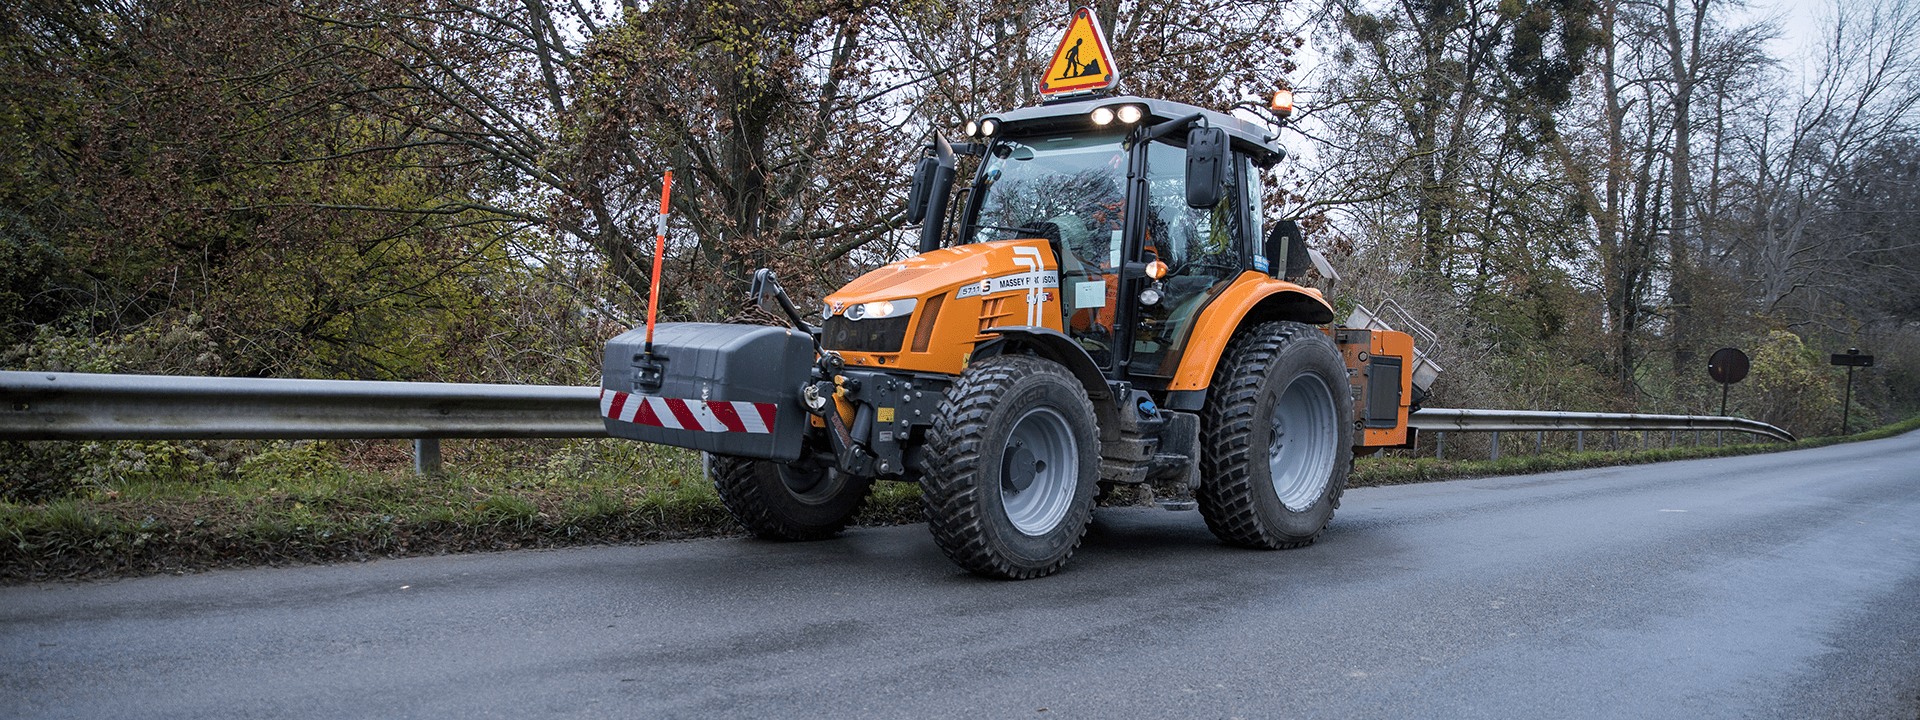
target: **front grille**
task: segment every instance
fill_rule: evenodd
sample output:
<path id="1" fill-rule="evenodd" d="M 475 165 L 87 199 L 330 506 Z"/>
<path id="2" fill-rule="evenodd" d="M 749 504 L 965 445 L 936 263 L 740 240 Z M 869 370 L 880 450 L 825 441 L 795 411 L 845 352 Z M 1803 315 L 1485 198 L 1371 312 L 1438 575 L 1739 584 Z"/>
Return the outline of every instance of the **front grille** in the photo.
<path id="1" fill-rule="evenodd" d="M 844 315 L 830 317 L 824 325 L 822 344 L 825 349 L 842 351 L 892 353 L 901 351 L 912 316 L 908 314 L 901 317 L 855 321 L 847 319 Z"/>

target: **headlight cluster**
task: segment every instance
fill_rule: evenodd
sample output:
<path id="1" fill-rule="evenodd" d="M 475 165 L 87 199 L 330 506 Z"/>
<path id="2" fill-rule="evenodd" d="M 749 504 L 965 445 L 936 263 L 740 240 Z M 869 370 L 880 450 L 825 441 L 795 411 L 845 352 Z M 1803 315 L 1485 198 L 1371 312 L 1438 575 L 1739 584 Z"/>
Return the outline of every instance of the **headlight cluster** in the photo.
<path id="1" fill-rule="evenodd" d="M 1102 106 L 1091 111 L 1090 118 L 1095 125 L 1104 127 L 1111 124 L 1116 120 L 1123 124 L 1130 125 L 1138 123 L 1146 117 L 1146 110 L 1144 106 L 1136 104 L 1122 104 L 1113 106 Z"/>
<path id="2" fill-rule="evenodd" d="M 877 301 L 857 304 L 846 309 L 845 316 L 850 320 L 880 319 L 910 315 L 918 302 L 915 298 Z"/>
<path id="3" fill-rule="evenodd" d="M 991 138 L 999 130 L 999 121 L 993 118 L 987 118 L 979 120 L 968 120 L 964 127 L 964 133 L 969 137 L 980 139 Z"/>

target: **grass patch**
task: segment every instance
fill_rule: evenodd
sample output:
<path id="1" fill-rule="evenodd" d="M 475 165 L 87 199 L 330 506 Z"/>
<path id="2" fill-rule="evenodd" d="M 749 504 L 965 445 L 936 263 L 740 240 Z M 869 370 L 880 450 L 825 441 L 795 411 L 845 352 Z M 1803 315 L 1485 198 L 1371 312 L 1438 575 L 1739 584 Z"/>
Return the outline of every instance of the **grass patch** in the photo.
<path id="1" fill-rule="evenodd" d="M 180 572 L 218 567 L 338 561 L 444 553 L 712 536 L 736 531 L 715 493 L 702 476 L 696 452 L 613 440 L 584 441 L 477 441 L 461 444 L 449 473 L 431 478 L 413 476 L 402 452 L 390 467 L 364 467 L 343 443 L 303 442 L 276 444 L 244 461 L 234 472 L 121 473 L 83 484 L 65 496 L 40 503 L 0 502 L 0 581 L 17 581 Z"/>
<path id="2" fill-rule="evenodd" d="M 144 444 L 111 452 L 161 462 L 126 463 L 123 472 L 108 473 L 55 498 L 33 503 L 0 501 L 0 582 L 177 573 L 222 567 L 370 560 L 376 558 L 722 536 L 741 533 L 702 474 L 698 453 L 618 440 L 449 442 L 449 472 L 433 478 L 415 477 L 402 447 L 336 442 L 273 443 L 227 472 L 212 472 L 203 463 L 175 462 L 166 449 Z M 1375 486 L 1773 452 L 1884 438 L 1920 428 L 1920 417 L 1851 436 L 1729 446 L 1509 456 L 1496 461 L 1366 458 L 1355 464 L 1350 486 Z M 870 526 L 917 522 L 925 519 L 917 484 L 881 482 L 855 522 Z"/>

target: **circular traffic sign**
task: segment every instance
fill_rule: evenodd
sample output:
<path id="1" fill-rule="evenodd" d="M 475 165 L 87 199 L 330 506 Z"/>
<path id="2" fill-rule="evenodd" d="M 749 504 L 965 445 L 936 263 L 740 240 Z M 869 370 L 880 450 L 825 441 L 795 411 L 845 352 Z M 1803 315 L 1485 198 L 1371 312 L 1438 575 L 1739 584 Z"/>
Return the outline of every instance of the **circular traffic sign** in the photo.
<path id="1" fill-rule="evenodd" d="M 1732 348 L 1722 348 L 1714 353 L 1709 360 L 1708 371 L 1711 378 L 1717 382 L 1730 385 L 1739 382 L 1747 376 L 1749 369 L 1749 359 L 1742 351 Z"/>

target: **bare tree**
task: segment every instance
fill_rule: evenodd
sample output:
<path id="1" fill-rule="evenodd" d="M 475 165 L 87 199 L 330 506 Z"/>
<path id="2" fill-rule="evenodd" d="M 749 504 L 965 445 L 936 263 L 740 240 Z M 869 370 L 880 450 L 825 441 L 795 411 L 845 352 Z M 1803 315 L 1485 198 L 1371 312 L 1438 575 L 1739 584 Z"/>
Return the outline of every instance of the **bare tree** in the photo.
<path id="1" fill-rule="evenodd" d="M 1849 242 L 1858 238 L 1834 232 L 1841 199 L 1855 183 L 1854 172 L 1871 165 L 1890 139 L 1914 136 L 1920 116 L 1920 22 L 1920 10 L 1907 0 L 1887 0 L 1863 6 L 1838 2 L 1817 63 L 1803 90 L 1759 117 L 1742 139 L 1752 163 L 1747 196 L 1749 234 L 1728 250 L 1751 278 L 1764 313 L 1797 323 L 1836 323 L 1832 308 L 1856 295 L 1854 269 L 1834 260 L 1847 254 Z"/>
<path id="2" fill-rule="evenodd" d="M 677 170 L 673 209 L 698 244 L 677 250 L 664 302 L 682 316 L 717 318 L 729 315 L 753 265 L 771 265 L 804 272 L 818 271 L 901 225 L 899 179 L 909 151 L 897 126 L 887 121 L 896 106 L 872 73 L 874 47 L 864 32 L 884 8 L 872 4 L 783 0 L 727 2 L 665 2 L 604 13 L 598 6 L 530 0 L 441 0 L 423 5 L 374 1 L 306 17 L 350 32 L 349 47 L 368 58 L 373 69 L 363 89 L 365 106 L 459 148 L 511 181 L 491 209 L 531 226 L 556 231 L 600 258 L 635 298 L 645 296 L 654 212 L 664 171 Z"/>

